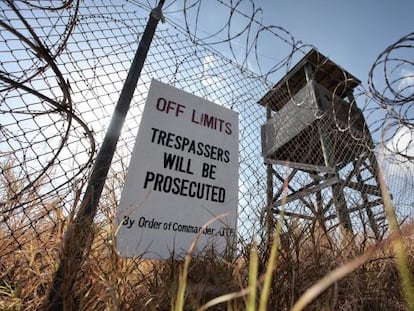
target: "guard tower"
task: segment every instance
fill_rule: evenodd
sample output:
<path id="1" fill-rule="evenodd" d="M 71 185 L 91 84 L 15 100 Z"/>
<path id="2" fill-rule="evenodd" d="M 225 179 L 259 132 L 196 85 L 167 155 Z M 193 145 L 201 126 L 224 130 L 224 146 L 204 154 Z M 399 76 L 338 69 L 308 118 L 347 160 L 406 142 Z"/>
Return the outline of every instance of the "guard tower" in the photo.
<path id="1" fill-rule="evenodd" d="M 283 208 L 286 217 L 292 217 L 318 224 L 325 230 L 338 227 L 347 232 L 354 233 L 361 232 L 378 240 L 382 238 L 387 229 L 378 177 L 378 165 L 375 157 L 373 143 L 361 110 L 357 107 L 353 94 L 354 88 L 361 84 L 359 80 L 320 53 L 313 49 L 276 84 L 258 103 L 266 107 L 267 122 L 261 127 L 262 143 L 262 154 L 267 167 L 267 206 L 265 210 L 269 231 L 274 225 L 275 219 Z"/>

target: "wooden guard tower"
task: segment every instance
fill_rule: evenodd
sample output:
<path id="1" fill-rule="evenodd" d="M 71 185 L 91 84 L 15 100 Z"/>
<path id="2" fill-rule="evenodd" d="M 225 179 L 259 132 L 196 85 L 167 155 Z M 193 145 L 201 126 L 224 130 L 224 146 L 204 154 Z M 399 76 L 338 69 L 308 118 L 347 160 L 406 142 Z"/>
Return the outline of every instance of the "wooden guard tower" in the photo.
<path id="1" fill-rule="evenodd" d="M 258 103 L 266 107 L 267 122 L 261 127 L 262 139 L 262 154 L 267 167 L 267 206 L 265 210 L 268 229 L 273 230 L 275 219 L 283 208 L 286 217 L 293 217 L 320 225 L 326 231 L 339 226 L 343 230 L 352 233 L 361 232 L 376 239 L 381 239 L 387 230 L 378 176 L 378 165 L 375 157 L 373 143 L 361 110 L 357 107 L 352 91 L 361 83 L 358 79 L 315 50 L 310 50 Z"/>

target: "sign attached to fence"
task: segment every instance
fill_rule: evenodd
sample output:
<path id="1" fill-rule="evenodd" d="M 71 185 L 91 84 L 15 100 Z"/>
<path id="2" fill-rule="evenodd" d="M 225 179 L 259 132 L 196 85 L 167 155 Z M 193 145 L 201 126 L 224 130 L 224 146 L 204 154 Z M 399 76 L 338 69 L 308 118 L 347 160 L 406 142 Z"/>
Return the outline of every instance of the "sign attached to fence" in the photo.
<path id="1" fill-rule="evenodd" d="M 119 229 L 117 236 L 117 246 L 121 256 L 166 259 L 173 255 L 178 256 L 186 254 L 194 240 L 198 237 L 197 250 L 214 247 L 215 251 L 222 252 L 234 237 L 237 217 L 238 191 L 238 113 L 160 82 L 153 80 L 149 92 L 118 209 L 117 218 Z"/>

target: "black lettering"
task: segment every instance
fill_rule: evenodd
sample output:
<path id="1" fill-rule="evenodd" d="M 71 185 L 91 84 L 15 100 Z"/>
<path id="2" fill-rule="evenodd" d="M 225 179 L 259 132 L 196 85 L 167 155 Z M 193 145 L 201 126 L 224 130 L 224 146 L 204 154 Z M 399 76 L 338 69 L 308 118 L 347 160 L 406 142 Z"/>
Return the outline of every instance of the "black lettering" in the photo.
<path id="1" fill-rule="evenodd" d="M 180 195 L 182 196 L 186 196 L 188 195 L 187 192 L 189 180 L 185 179 L 183 179 L 181 183 Z"/>
<path id="2" fill-rule="evenodd" d="M 179 135 L 176 135 L 175 139 L 175 143 L 173 147 L 178 150 L 179 149 L 181 149 L 181 146 L 183 137 Z"/>
<path id="3" fill-rule="evenodd" d="M 189 154 L 190 152 L 194 154 L 195 152 L 195 147 L 196 145 L 194 140 L 192 140 L 188 149 Z"/>
<path id="4" fill-rule="evenodd" d="M 157 128 L 152 128 L 153 133 L 152 134 L 151 142 L 154 143 L 155 139 L 156 136 L 159 131 Z"/>
<path id="5" fill-rule="evenodd" d="M 129 216 L 124 216 L 123 218 L 122 225 L 128 225 L 129 223 Z"/>
<path id="6" fill-rule="evenodd" d="M 169 154 L 171 153 L 165 153 L 164 151 L 164 169 L 168 169 L 172 170 L 174 165 L 176 162 L 177 155 Z"/>
<path id="7" fill-rule="evenodd" d="M 163 98 L 159 97 L 161 98 L 158 98 L 156 105 L 157 110 L 161 111 L 165 111 L 166 103 L 167 101 Z"/>
<path id="8" fill-rule="evenodd" d="M 216 202 L 218 201 L 218 188 L 214 187 L 212 189 L 211 201 Z"/>
<path id="9" fill-rule="evenodd" d="M 204 184 L 198 184 L 197 191 L 197 197 L 198 199 L 202 199 L 204 196 Z"/>
<path id="10" fill-rule="evenodd" d="M 214 160 L 217 160 L 217 149 L 219 149 L 215 146 L 212 146 L 211 149 L 211 153 L 210 158 Z"/>
<path id="11" fill-rule="evenodd" d="M 229 135 L 233 134 L 232 133 L 232 124 L 230 122 L 226 122 L 225 125 L 225 133 Z"/>
<path id="12" fill-rule="evenodd" d="M 202 168 L 202 172 L 201 176 L 207 178 L 215 180 L 214 173 L 215 175 L 215 170 L 216 166 L 215 165 L 211 165 L 207 163 L 203 163 Z"/>
<path id="13" fill-rule="evenodd" d="M 225 189 L 214 185 L 179 178 L 148 171 L 145 178 L 144 185 L 144 189 L 148 188 L 155 191 L 188 197 L 204 200 L 221 203 L 225 202 Z M 204 175 L 209 178 L 214 179 L 216 165 L 205 164 Z M 128 222 L 128 219 L 123 218 L 123 225 Z M 135 220 L 130 221 L 130 226 L 132 226 L 134 221 Z"/>
<path id="14" fill-rule="evenodd" d="M 203 125 L 210 128 L 215 129 L 214 124 L 215 117 L 214 116 L 210 116 L 206 114 L 203 114 Z"/>
<path id="15" fill-rule="evenodd" d="M 180 184 L 181 180 L 178 178 L 174 178 L 173 185 L 174 183 L 174 186 L 172 190 L 172 193 L 176 195 L 178 195 L 180 192 Z"/>
<path id="16" fill-rule="evenodd" d="M 230 154 L 228 150 L 225 150 L 224 153 L 224 162 L 227 163 L 229 162 L 229 158 Z"/>
<path id="17" fill-rule="evenodd" d="M 173 144 L 172 143 L 174 139 L 175 135 L 175 134 L 172 133 L 168 133 L 167 136 L 167 141 L 165 145 L 166 146 L 170 148 L 173 148 Z"/>
<path id="18" fill-rule="evenodd" d="M 183 136 L 177 135 L 173 133 L 160 130 L 156 128 L 152 128 L 151 142 L 174 149 L 190 153 L 210 159 L 216 160 L 220 162 L 228 163 L 230 160 L 230 154 L 228 150 L 222 149 L 216 146 L 195 141 Z M 171 162 L 168 162 L 169 167 L 171 170 Z M 167 165 L 165 161 L 163 165 Z"/>
<path id="19" fill-rule="evenodd" d="M 164 146 L 165 146 L 165 139 L 167 135 L 168 134 L 164 131 L 160 131 L 159 136 L 158 134 L 158 139 L 157 144 L 160 145 L 160 144 Z"/>
<path id="20" fill-rule="evenodd" d="M 144 189 L 146 189 L 148 184 L 148 182 L 150 182 L 154 181 L 155 177 L 155 174 L 153 172 L 149 171 L 147 171 L 144 183 Z"/>
<path id="21" fill-rule="evenodd" d="M 162 182 L 164 178 L 162 174 L 156 174 L 155 182 L 154 185 L 153 190 L 160 191 L 161 193 L 162 186 Z"/>
<path id="22" fill-rule="evenodd" d="M 197 153 L 195 153 L 199 156 L 203 155 L 204 144 L 201 142 L 200 141 L 197 145 Z"/>
<path id="23" fill-rule="evenodd" d="M 206 197 L 209 197 L 210 193 L 210 190 L 212 186 L 207 184 L 205 184 L 206 192 Z"/>
<path id="24" fill-rule="evenodd" d="M 221 162 L 223 162 L 223 149 L 219 148 L 218 147 L 217 154 L 217 160 Z"/>
<path id="25" fill-rule="evenodd" d="M 189 197 L 193 197 L 192 198 L 196 196 L 196 191 L 193 190 L 194 187 L 197 187 L 197 183 L 193 181 L 191 181 L 189 185 L 189 189 L 188 193 Z"/>
<path id="26" fill-rule="evenodd" d="M 218 119 L 220 126 L 219 124 L 219 129 L 218 129 L 221 133 L 223 130 L 223 126 L 224 120 L 220 119 Z"/>
<path id="27" fill-rule="evenodd" d="M 196 113 L 197 112 L 193 109 L 192 113 L 192 117 L 191 121 L 194 123 L 199 124 L 199 123 L 196 119 L 195 117 Z"/>
<path id="28" fill-rule="evenodd" d="M 189 145 L 190 144 L 190 140 L 188 138 L 184 137 L 183 138 L 183 142 L 181 150 L 182 152 L 185 148 L 185 147 Z"/>
<path id="29" fill-rule="evenodd" d="M 218 201 L 218 202 L 223 203 L 225 200 L 225 189 L 221 187 L 219 188 Z"/>
<path id="30" fill-rule="evenodd" d="M 204 155 L 206 158 L 210 158 L 210 155 L 211 145 L 205 145 L 204 150 Z"/>
<path id="31" fill-rule="evenodd" d="M 142 228 L 143 227 L 145 227 L 145 219 L 146 221 L 145 217 L 140 217 L 138 222 L 138 226 Z"/>
<path id="32" fill-rule="evenodd" d="M 171 176 L 166 176 L 164 179 L 163 188 L 163 192 L 168 193 L 171 191 L 172 184 L 172 180 L 173 181 Z"/>

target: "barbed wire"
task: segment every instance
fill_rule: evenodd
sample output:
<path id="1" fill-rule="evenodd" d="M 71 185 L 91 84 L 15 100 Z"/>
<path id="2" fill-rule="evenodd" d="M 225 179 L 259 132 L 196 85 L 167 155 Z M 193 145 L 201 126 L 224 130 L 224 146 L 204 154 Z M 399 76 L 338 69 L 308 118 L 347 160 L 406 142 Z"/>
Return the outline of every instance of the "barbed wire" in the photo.
<path id="1" fill-rule="evenodd" d="M 8 46 L 8 50 L 3 50 L 3 57 L 0 72 L 0 86 L 1 100 L 0 113 L 13 119 L 15 123 L 11 122 L 2 122 L 2 148 L 10 151 L 1 150 L 8 156 L 14 153 L 15 160 L 21 162 L 14 167 L 24 172 L 24 183 L 14 194 L 0 199 L 0 206 L 5 214 L 34 202 L 22 200 L 23 194 L 30 189 L 37 187 L 39 183 L 54 167 L 64 151 L 75 127 L 80 126 L 84 135 L 89 141 L 90 148 L 89 159 L 83 164 L 71 178 L 63 178 L 60 184 L 55 184 L 53 189 L 46 190 L 43 194 L 45 196 L 72 182 L 90 166 L 95 149 L 95 141 L 92 133 L 85 122 L 73 111 L 73 104 L 70 85 L 57 63 L 58 58 L 65 49 L 68 40 L 76 24 L 80 1 L 67 1 L 55 6 L 40 5 L 27 1 L 12 1 L 6 0 L 7 8 L 2 8 L 2 15 L 5 19 L 0 20 L 4 42 Z M 56 27 L 51 16 L 48 24 L 38 18 L 39 11 L 46 21 L 48 11 L 53 13 L 53 18 L 62 18 L 62 12 L 68 12 L 66 24 Z M 33 146 L 39 138 L 51 148 L 42 154 L 33 151 Z M 15 102 L 17 98 L 26 98 L 32 96 L 24 105 L 20 106 Z M 53 94 L 48 87 L 53 88 L 56 84 L 59 88 L 60 94 Z M 36 31 L 41 28 L 45 37 L 41 38 Z M 48 136 L 43 132 L 46 128 L 50 132 Z M 39 81 L 45 82 L 39 89 Z M 50 143 L 58 138 L 59 142 Z M 24 127 L 29 127 L 25 130 L 31 134 L 25 133 Z M 31 162 L 30 168 L 25 162 Z M 8 126 L 16 130 L 8 130 Z"/>
<path id="2" fill-rule="evenodd" d="M 33 231 L 38 241 L 51 227 L 44 227 L 44 221 L 56 227 L 63 226 L 76 211 L 78 194 L 86 179 L 124 80 L 138 40 L 146 23 L 146 17 L 154 6 L 153 1 L 82 1 L 78 0 L 54 1 L 6 1 L 0 3 L 0 50 L 2 57 L 0 65 L 0 154 L 1 158 L 0 193 L 0 240 L 5 246 L 0 255 L 4 256 L 32 241 L 26 235 L 26 229 Z M 156 78 L 240 112 L 239 201 L 239 230 L 242 243 L 264 232 L 261 220 L 266 194 L 266 174 L 260 147 L 260 127 L 265 121 L 265 110 L 256 102 L 313 47 L 297 39 L 281 25 L 263 25 L 262 13 L 253 0 L 221 1 L 186 0 L 167 3 L 164 12 L 166 24 L 158 29 L 131 107 L 113 164 L 110 178 L 116 178 L 102 200 L 99 221 L 109 225 L 113 220 L 115 207 L 142 113 L 151 78 Z M 345 116 L 329 124 L 334 138 L 345 133 L 363 146 L 363 136 L 352 131 L 354 121 L 353 114 L 357 105 L 366 118 L 366 127 L 377 139 L 375 147 L 380 143 L 387 149 L 392 163 L 411 165 L 413 160 L 413 62 L 408 59 L 414 36 L 411 32 L 393 44 L 378 56 L 369 74 L 368 87 L 358 86 Z M 323 210 L 331 221 L 338 215 L 330 210 L 333 205 L 332 194 L 324 188 L 318 193 L 288 204 L 291 213 L 319 213 L 318 204 L 326 203 Z M 306 184 L 318 184 L 323 175 L 301 175 L 293 168 L 283 167 L 277 176 L 291 175 L 290 195 Z M 398 178 L 398 195 L 411 193 L 412 168 L 402 173 L 395 167 L 388 167 Z M 218 15 L 226 17 L 204 30 L 206 5 L 216 5 Z M 342 92 L 350 82 L 345 73 L 333 91 L 332 104 L 336 97 L 345 98 Z M 347 190 L 350 208 L 357 212 L 362 200 L 353 189 Z M 344 163 L 341 173 L 346 182 L 354 182 L 355 167 Z M 278 46 L 278 54 L 268 58 L 263 49 L 270 44 Z M 287 84 L 286 98 L 296 103 L 294 86 Z M 358 178 L 367 179 L 372 175 L 364 166 Z M 407 212 L 412 200 L 408 198 L 400 201 Z M 342 156 L 352 158 L 352 150 L 345 150 Z M 300 152 L 297 146 L 287 151 L 293 154 Z M 327 59 L 321 59 L 317 66 L 321 66 Z M 402 49 L 410 51 L 396 56 Z M 361 225 L 365 231 L 366 216 Z M 307 143 L 313 141 L 310 132 Z M 336 226 L 337 222 L 330 221 L 329 225 Z M 276 185 L 281 181 L 273 177 Z M 317 131 L 313 124 L 310 131 Z M 380 213 L 380 206 L 373 211 Z M 333 116 L 337 114 L 333 104 Z"/>
<path id="3" fill-rule="evenodd" d="M 379 55 L 370 69 L 368 82 L 369 90 L 369 94 L 380 106 L 384 110 L 385 114 L 384 118 L 380 121 L 382 146 L 391 154 L 397 155 L 392 160 L 405 161 L 414 161 L 414 155 L 414 59 L 412 59 L 414 44 L 414 33 L 409 33 L 398 40 L 389 46 Z"/>
<path id="4" fill-rule="evenodd" d="M 223 56 L 232 60 L 243 68 L 251 70 L 253 66 L 255 72 L 259 77 L 269 80 L 272 74 L 277 73 L 280 69 L 289 65 L 295 53 L 298 52 L 303 56 L 310 45 L 305 45 L 300 41 L 296 41 L 292 34 L 283 27 L 275 25 L 263 25 L 261 21 L 262 9 L 257 7 L 253 0 L 242 0 L 226 2 L 218 0 L 213 4 L 207 1 L 199 0 L 194 1 L 186 0 L 183 4 L 182 8 L 177 8 L 170 13 L 166 11 L 167 21 L 181 31 L 186 33 L 188 37 L 194 45 L 206 46 L 210 49 L 214 49 Z M 281 59 L 271 58 L 277 62 L 271 65 L 265 64 L 263 60 L 271 57 L 265 57 L 260 47 L 261 40 L 270 40 L 276 40 L 279 48 L 283 50 L 281 53 Z M 224 8 L 226 17 L 218 24 L 205 22 L 209 18 L 205 13 L 204 9 L 207 4 L 210 5 L 215 5 L 219 8 Z M 177 13 L 182 14 L 182 19 L 177 18 Z M 208 30 L 202 29 L 208 24 L 210 26 Z M 218 9 L 218 13 L 222 10 Z"/>
<path id="5" fill-rule="evenodd" d="M 157 30 L 123 130 L 96 217 L 96 239 L 89 243 L 95 260 L 106 256 L 101 250 L 112 250 L 115 213 L 151 79 L 157 79 L 237 111 L 240 115 L 239 168 L 238 239 L 243 248 L 256 238 L 266 239 L 265 216 L 279 217 L 282 195 L 286 194 L 290 201 L 282 206 L 298 230 L 315 230 L 319 219 L 323 219 L 322 230 L 334 230 L 338 227 L 337 192 L 324 184 L 338 178 L 355 229 L 368 237 L 371 219 L 384 217 L 376 186 L 373 159 L 367 151 L 379 153 L 386 149 L 385 166 L 394 203 L 403 218 L 412 213 L 413 163 L 413 61 L 407 58 L 412 50 L 413 33 L 408 34 L 384 50 L 375 61 L 369 74 L 368 87 L 362 84 L 357 87 L 346 111 L 337 111 L 336 100 L 345 98 L 350 81 L 345 70 L 332 89 L 331 101 L 334 118 L 327 120 L 321 114 L 317 121 L 329 130 L 325 137 L 337 148 L 330 156 L 338 160 L 338 176 L 275 164 L 273 168 L 274 206 L 266 209 L 266 171 L 260 144 L 260 128 L 266 121 L 266 111 L 256 103 L 314 47 L 299 40 L 281 25 L 265 25 L 262 20 L 262 11 L 253 0 L 186 0 L 182 1 L 167 1 L 164 11 L 166 23 Z M 57 260 L 63 233 L 78 209 L 80 195 L 88 177 L 97 149 L 100 145 L 148 16 L 157 1 L 79 0 L 45 1 L 7 0 L 0 3 L 0 158 L 0 260 L 14 263 L 15 256 L 22 256 L 17 266 L 31 268 L 32 260 L 24 257 L 26 249 L 35 248 Z M 319 125 L 312 123 L 283 148 L 288 156 L 300 160 L 305 159 L 324 166 L 322 153 L 314 151 L 322 144 L 316 139 Z M 376 141 L 373 147 L 363 139 L 365 135 L 353 131 L 355 110 L 363 113 L 366 121 L 363 131 L 370 132 Z M 296 96 L 299 87 L 286 82 L 287 89 L 277 100 L 303 105 Z M 206 7 L 216 7 L 217 23 L 207 22 Z M 42 271 L 55 272 L 50 259 L 42 259 Z M 126 282 L 133 294 L 139 281 L 130 277 Z M 267 56 L 265 46 L 277 46 L 277 53 Z M 328 58 L 316 61 L 315 70 L 322 69 Z M 132 259 L 134 269 L 140 272 L 139 259 Z M 285 114 L 282 124 L 297 116 Z M 342 149 L 344 139 L 349 145 Z"/>

